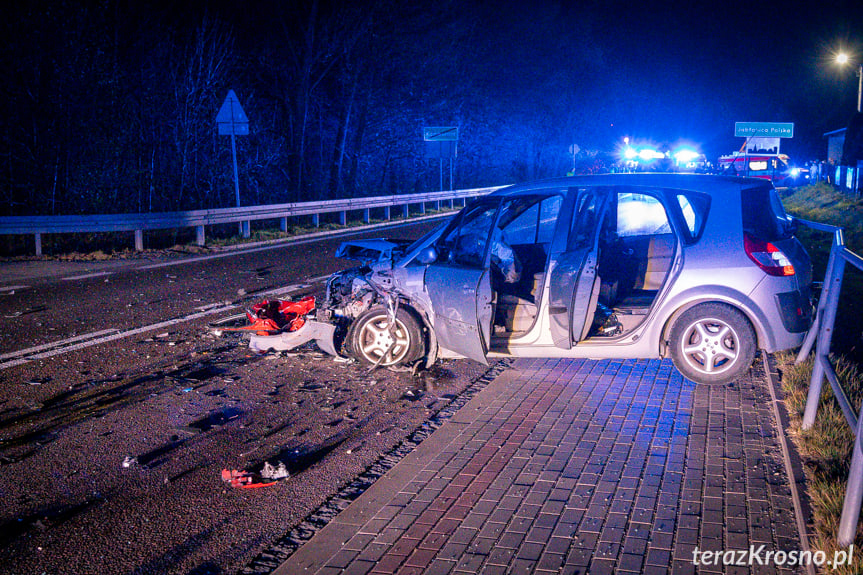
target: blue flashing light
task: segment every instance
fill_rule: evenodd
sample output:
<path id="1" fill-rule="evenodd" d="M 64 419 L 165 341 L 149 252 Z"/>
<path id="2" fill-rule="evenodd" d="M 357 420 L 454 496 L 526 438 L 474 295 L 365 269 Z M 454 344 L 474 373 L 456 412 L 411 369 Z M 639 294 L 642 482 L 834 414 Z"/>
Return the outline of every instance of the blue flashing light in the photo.
<path id="1" fill-rule="evenodd" d="M 640 160 L 648 162 L 665 156 L 661 153 L 654 149 L 645 147 L 638 151 L 638 156 Z"/>
<path id="2" fill-rule="evenodd" d="M 674 157 L 678 163 L 683 164 L 687 164 L 694 161 L 700 157 L 699 153 L 691 149 L 682 149 L 674 153 Z"/>

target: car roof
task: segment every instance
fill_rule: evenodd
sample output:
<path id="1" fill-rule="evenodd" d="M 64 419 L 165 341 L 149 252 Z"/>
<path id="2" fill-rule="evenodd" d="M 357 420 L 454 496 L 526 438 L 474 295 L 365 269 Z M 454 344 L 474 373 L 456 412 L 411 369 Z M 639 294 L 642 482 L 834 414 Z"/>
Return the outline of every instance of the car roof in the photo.
<path id="1" fill-rule="evenodd" d="M 734 176 L 681 173 L 613 173 L 609 174 L 574 176 L 562 177 L 514 185 L 492 192 L 491 196 L 509 195 L 521 193 L 527 193 L 554 187 L 622 186 L 666 188 L 695 190 L 710 193 L 721 193 L 746 187 L 772 187 L 771 183 L 764 179 Z"/>

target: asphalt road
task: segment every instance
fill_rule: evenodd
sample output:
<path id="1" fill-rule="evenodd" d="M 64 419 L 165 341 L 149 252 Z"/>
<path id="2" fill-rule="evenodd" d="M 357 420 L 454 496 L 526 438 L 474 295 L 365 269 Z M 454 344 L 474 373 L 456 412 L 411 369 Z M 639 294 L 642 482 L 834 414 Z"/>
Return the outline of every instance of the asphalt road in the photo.
<path id="1" fill-rule="evenodd" d="M 239 337 L 215 337 L 207 323 L 236 313 L 273 292 L 292 297 L 322 294 L 322 277 L 351 264 L 332 257 L 341 237 L 295 245 L 265 246 L 249 252 L 235 251 L 224 257 L 192 257 L 170 253 L 148 254 L 138 260 L 59 265 L 29 261 L 51 273 L 6 273 L 0 281 L 0 560 L 3 573 L 237 573 L 428 420 L 456 400 L 485 373 L 485 368 L 471 361 L 448 361 L 419 376 L 384 370 L 370 372 L 353 363 L 332 360 L 310 346 L 295 353 L 261 356 L 251 355 Z M 265 463 L 285 466 L 291 476 L 261 489 L 237 489 L 222 481 L 222 469 L 259 471 Z M 436 224 L 427 222 L 386 233 L 375 231 L 366 236 L 416 237 Z"/>

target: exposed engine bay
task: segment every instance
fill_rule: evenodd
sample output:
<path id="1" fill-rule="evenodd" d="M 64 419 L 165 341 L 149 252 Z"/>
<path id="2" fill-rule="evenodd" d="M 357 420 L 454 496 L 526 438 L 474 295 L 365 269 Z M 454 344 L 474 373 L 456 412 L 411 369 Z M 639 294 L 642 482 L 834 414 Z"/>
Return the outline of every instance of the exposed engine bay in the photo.
<path id="1" fill-rule="evenodd" d="M 416 367 L 428 366 L 434 362 L 436 345 L 428 343 L 427 327 L 414 309 L 402 305 L 408 298 L 400 293 L 393 278 L 393 261 L 404 254 L 409 241 L 376 239 L 345 242 L 337 249 L 336 256 L 346 259 L 359 260 L 362 265 L 334 273 L 327 281 L 325 296 L 319 307 L 315 307 L 313 297 L 297 301 L 274 301 L 257 303 L 247 314 L 250 325 L 234 330 L 250 332 L 249 348 L 262 353 L 272 350 L 290 350 L 313 340 L 322 351 L 334 356 L 351 356 L 371 367 L 401 365 Z"/>

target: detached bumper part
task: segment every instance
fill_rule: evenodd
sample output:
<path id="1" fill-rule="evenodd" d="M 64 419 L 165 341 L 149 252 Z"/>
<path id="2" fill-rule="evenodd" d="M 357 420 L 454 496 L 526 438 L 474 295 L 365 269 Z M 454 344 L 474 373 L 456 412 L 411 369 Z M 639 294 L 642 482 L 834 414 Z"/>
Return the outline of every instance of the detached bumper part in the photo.
<path id="1" fill-rule="evenodd" d="M 253 334 L 249 342 L 249 348 L 259 353 L 265 353 L 270 350 L 284 351 L 293 349 L 310 341 L 315 341 L 316 345 L 324 352 L 333 356 L 338 356 L 335 347 L 334 341 L 335 325 L 314 320 L 307 319 L 303 325 L 295 331 L 285 332 L 274 335 L 261 335 Z"/>

